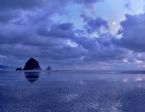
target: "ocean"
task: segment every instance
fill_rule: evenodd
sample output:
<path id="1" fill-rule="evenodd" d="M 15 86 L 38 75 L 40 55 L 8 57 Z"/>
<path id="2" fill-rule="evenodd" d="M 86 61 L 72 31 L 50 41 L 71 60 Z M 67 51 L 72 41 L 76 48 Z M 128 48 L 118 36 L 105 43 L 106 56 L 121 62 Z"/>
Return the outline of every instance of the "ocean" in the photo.
<path id="1" fill-rule="evenodd" d="M 46 71 L 40 72 L 6 71 L 0 71 L 0 112 L 145 112 L 145 71 L 125 71 L 127 72 L 119 71 L 61 71 Z"/>

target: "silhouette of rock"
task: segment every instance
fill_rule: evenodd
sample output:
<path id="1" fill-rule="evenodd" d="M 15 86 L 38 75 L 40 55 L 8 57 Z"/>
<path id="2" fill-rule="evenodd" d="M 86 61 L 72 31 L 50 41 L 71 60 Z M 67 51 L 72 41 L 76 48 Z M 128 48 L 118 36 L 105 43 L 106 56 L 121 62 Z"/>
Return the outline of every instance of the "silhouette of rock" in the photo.
<path id="1" fill-rule="evenodd" d="M 41 73 L 37 72 L 24 72 L 25 74 L 26 79 L 31 83 L 33 83 L 39 79 L 39 74 Z"/>
<path id="2" fill-rule="evenodd" d="M 38 62 L 38 61 L 33 58 L 31 58 L 25 63 L 24 70 L 41 70 L 41 68 Z"/>
<path id="3" fill-rule="evenodd" d="M 23 69 L 21 68 L 16 68 L 16 71 L 21 71 Z"/>
<path id="4" fill-rule="evenodd" d="M 50 71 L 51 69 L 51 67 L 49 66 L 45 69 Z"/>

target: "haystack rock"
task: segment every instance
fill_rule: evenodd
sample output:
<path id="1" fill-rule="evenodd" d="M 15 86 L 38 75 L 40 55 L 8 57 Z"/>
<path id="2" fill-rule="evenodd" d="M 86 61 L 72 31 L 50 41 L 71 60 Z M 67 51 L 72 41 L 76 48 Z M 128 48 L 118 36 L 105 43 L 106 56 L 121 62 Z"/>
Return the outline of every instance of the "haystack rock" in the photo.
<path id="1" fill-rule="evenodd" d="M 33 58 L 31 58 L 25 63 L 24 70 L 41 70 L 41 68 L 38 61 Z"/>

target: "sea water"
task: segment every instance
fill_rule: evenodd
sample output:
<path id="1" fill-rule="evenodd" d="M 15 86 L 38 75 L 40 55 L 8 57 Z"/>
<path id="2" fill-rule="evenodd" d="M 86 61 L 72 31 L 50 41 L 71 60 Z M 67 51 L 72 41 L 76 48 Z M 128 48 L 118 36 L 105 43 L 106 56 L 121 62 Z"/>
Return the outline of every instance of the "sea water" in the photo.
<path id="1" fill-rule="evenodd" d="M 145 77 L 144 72 L 123 72 L 105 71 L 107 72 L 99 71 L 58 71 L 28 72 L 2 71 L 0 73 L 0 112 L 145 112 Z"/>

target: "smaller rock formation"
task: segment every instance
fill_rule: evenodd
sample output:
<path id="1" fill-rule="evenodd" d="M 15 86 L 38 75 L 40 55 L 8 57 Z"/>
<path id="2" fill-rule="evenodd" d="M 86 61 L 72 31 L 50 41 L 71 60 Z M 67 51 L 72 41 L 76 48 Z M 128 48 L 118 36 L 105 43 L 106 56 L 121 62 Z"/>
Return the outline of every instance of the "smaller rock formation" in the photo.
<path id="1" fill-rule="evenodd" d="M 22 68 L 16 68 L 16 71 L 22 71 Z"/>
<path id="2" fill-rule="evenodd" d="M 41 68 L 38 62 L 38 61 L 33 58 L 30 58 L 25 64 L 23 71 L 24 70 L 41 70 Z"/>
<path id="3" fill-rule="evenodd" d="M 49 66 L 45 69 L 50 71 L 51 69 L 51 67 Z"/>

